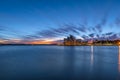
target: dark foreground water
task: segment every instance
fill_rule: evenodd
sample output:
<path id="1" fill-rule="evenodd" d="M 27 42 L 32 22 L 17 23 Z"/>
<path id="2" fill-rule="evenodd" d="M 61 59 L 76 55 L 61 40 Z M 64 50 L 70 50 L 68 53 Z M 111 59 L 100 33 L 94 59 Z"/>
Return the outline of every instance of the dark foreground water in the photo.
<path id="1" fill-rule="evenodd" d="M 119 49 L 120 49 L 118 46 L 76 46 L 71 47 L 63 46 L 0 46 L 0 80 L 44 80 L 120 80 L 120 53 Z"/>

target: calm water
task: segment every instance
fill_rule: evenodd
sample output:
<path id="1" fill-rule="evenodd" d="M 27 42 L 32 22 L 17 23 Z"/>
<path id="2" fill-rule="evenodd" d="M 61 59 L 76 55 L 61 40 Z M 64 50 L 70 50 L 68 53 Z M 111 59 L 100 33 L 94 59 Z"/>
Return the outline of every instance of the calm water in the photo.
<path id="1" fill-rule="evenodd" d="M 59 80 L 120 80 L 120 52 L 119 50 L 120 48 L 117 46 L 75 46 L 71 47 L 59 46 L 0 46 L 0 80 L 5 80 L 3 79 L 10 80 L 34 80 Z"/>

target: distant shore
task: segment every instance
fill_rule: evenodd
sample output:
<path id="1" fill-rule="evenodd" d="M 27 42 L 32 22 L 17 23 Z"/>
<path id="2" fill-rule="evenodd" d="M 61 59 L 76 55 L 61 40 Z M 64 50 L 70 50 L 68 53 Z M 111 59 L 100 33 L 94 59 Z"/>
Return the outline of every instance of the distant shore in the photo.
<path id="1" fill-rule="evenodd" d="M 112 44 L 90 44 L 86 45 L 88 44 L 84 45 L 64 45 L 52 44 L 0 44 L 0 46 L 120 46 L 120 45 Z"/>
<path id="2" fill-rule="evenodd" d="M 24 46 L 22 45 L 27 46 L 43 46 L 44 45 L 49 46 L 58 45 L 56 44 L 0 44 L 0 46 Z"/>

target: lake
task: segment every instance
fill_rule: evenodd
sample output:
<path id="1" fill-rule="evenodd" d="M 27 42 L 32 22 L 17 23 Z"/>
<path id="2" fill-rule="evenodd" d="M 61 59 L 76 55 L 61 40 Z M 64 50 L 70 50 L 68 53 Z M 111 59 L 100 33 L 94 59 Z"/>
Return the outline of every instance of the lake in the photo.
<path id="1" fill-rule="evenodd" d="M 120 80 L 120 47 L 118 46 L 0 46 L 0 80 Z"/>

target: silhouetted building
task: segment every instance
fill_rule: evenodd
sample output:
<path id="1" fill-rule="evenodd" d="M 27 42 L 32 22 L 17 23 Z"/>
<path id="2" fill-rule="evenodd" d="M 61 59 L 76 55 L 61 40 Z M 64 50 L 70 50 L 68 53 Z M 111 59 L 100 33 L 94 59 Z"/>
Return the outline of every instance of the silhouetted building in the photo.
<path id="1" fill-rule="evenodd" d="M 65 37 L 64 40 L 63 45 L 68 46 L 72 46 L 85 45 L 99 45 L 97 46 L 102 45 L 120 45 L 120 40 L 119 39 L 117 40 L 107 40 L 109 39 L 105 40 L 100 40 L 94 39 L 90 40 L 92 39 L 85 41 L 87 40 L 76 39 L 73 35 L 69 35 L 66 39 Z"/>
<path id="2" fill-rule="evenodd" d="M 81 40 L 79 38 L 78 40 L 72 35 L 68 36 L 70 37 L 64 38 L 64 45 L 70 46 L 79 45 L 80 45 Z"/>

